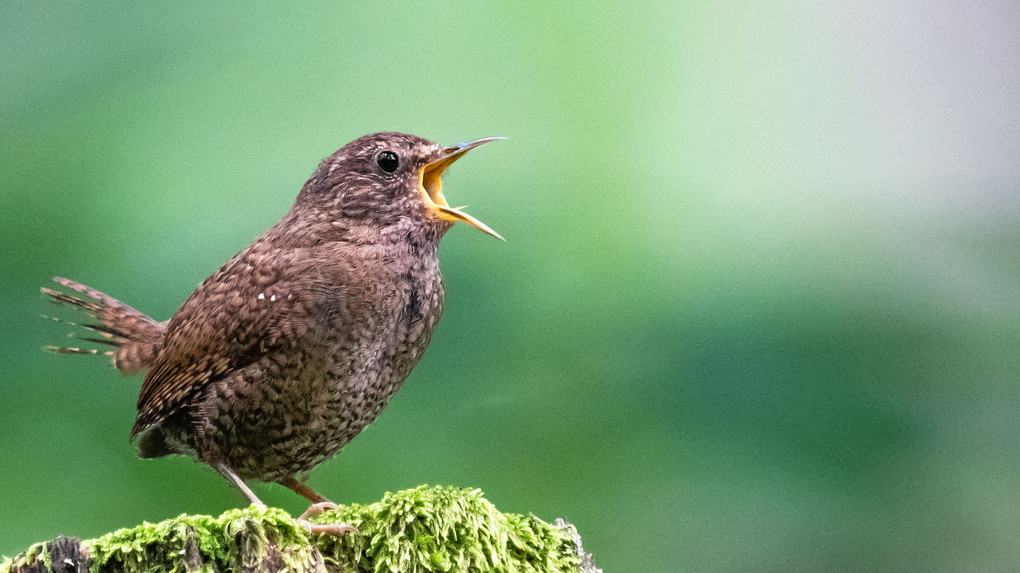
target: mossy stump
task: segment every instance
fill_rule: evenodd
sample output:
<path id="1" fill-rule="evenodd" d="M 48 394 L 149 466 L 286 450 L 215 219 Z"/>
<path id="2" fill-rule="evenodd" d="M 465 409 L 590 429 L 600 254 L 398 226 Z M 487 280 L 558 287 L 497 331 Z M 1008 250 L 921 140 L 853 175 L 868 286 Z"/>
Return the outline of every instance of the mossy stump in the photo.
<path id="1" fill-rule="evenodd" d="M 597 572 L 590 555 L 584 554 L 575 527 L 559 519 L 553 525 L 530 515 L 502 514 L 476 490 L 423 486 L 387 495 L 374 504 L 342 506 L 311 519 L 320 523 L 348 523 L 360 532 L 341 536 L 311 535 L 282 509 L 253 507 L 228 511 L 219 517 L 182 515 L 162 522 L 114 531 L 97 539 L 84 541 L 63 537 L 35 545 L 13 559 L 4 559 L 0 573 L 52 572 L 57 573 L 114 572 L 142 573 L 242 572 L 455 572 L 459 571 L 540 572 Z"/>

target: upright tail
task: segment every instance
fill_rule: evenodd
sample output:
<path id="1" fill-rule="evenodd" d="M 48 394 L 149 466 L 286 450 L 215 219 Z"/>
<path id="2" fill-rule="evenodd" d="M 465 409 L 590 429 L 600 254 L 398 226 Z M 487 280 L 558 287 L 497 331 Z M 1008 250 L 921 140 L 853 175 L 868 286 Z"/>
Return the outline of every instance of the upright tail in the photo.
<path id="1" fill-rule="evenodd" d="M 72 306 L 99 322 L 88 324 L 80 324 L 54 319 L 98 333 L 102 338 L 82 337 L 83 340 L 110 346 L 112 350 L 104 351 L 74 347 L 48 346 L 46 350 L 68 354 L 103 354 L 111 357 L 113 365 L 125 375 L 134 374 L 150 366 L 158 353 L 162 343 L 166 322 L 160 323 L 134 309 L 103 293 L 65 278 L 53 277 L 55 282 L 86 297 L 82 298 L 45 287 L 40 289 L 54 303 Z"/>

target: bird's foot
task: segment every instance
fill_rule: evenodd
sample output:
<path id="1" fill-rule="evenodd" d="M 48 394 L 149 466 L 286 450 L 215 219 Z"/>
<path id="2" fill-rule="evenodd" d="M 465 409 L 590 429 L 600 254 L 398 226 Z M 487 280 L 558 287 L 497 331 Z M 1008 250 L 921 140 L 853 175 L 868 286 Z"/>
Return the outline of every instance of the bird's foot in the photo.
<path id="1" fill-rule="evenodd" d="M 312 516 L 318 515 L 326 511 L 332 510 L 337 508 L 337 504 L 327 501 L 310 504 L 308 508 L 297 520 L 297 522 L 308 529 L 309 533 L 314 534 L 321 534 L 342 535 L 349 532 L 354 533 L 359 533 L 357 529 L 352 526 L 345 524 L 313 524 L 306 519 Z"/>
<path id="2" fill-rule="evenodd" d="M 300 520 L 304 520 L 309 517 L 321 514 L 326 511 L 335 509 L 338 507 L 335 503 L 328 501 L 319 502 L 311 504 L 301 515 L 298 519 Z"/>
<path id="3" fill-rule="evenodd" d="M 335 535 L 339 536 L 349 532 L 352 533 L 360 533 L 357 529 L 352 526 L 345 524 L 314 524 L 304 519 L 299 518 L 297 522 L 306 528 L 310 534 L 316 534 L 320 535 L 325 534 Z"/>

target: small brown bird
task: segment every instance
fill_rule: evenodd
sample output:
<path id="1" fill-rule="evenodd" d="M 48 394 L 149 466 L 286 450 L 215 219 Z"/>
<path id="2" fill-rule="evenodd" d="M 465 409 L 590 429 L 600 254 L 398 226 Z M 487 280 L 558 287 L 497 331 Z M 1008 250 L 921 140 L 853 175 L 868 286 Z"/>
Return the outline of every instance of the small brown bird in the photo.
<path id="1" fill-rule="evenodd" d="M 102 334 L 86 340 L 109 345 L 113 364 L 125 375 L 147 370 L 137 403 L 137 416 L 130 434 L 144 459 L 184 453 L 216 469 L 254 504 L 264 506 L 243 480 L 274 482 L 284 485 L 313 502 L 302 518 L 333 505 L 298 478 L 345 446 L 377 417 L 424 353 L 443 309 L 444 289 L 437 260 L 438 241 L 458 220 L 501 239 L 496 232 L 461 210 L 448 206 L 439 179 L 446 169 L 469 150 L 499 138 L 487 138 L 447 147 L 407 134 L 388 132 L 361 136 L 323 161 L 305 184 L 291 209 L 281 220 L 204 281 L 169 320 L 161 323 L 98 291 L 64 278 L 53 279 L 78 295 L 42 288 L 53 301 L 76 306 L 96 321 L 82 326 Z M 341 533 L 350 527 L 312 525 L 304 521 L 311 531 Z M 49 347 L 59 353 L 98 354 L 98 350 Z"/>

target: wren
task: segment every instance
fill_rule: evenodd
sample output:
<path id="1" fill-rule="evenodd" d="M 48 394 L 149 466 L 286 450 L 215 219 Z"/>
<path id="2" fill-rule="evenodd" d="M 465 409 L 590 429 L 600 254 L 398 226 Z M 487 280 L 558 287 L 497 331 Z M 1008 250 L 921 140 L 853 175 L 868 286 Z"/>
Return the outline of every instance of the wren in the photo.
<path id="1" fill-rule="evenodd" d="M 144 459 L 182 453 L 218 470 L 254 504 L 264 506 L 244 480 L 280 483 L 313 502 L 301 519 L 332 504 L 301 481 L 309 470 L 335 455 L 377 417 L 423 355 L 444 307 L 444 289 L 438 262 L 438 243 L 457 220 L 502 239 L 496 232 L 462 210 L 450 207 L 443 195 L 440 175 L 470 149 L 500 138 L 486 138 L 446 148 L 417 136 L 387 132 L 367 135 L 349 143 L 323 161 L 302 188 L 288 214 L 199 285 L 168 321 L 159 322 L 103 293 L 67 279 L 53 279 L 72 293 L 42 288 L 53 301 L 74 306 L 94 319 L 83 326 L 99 334 L 86 340 L 107 345 L 107 350 L 48 347 L 55 352 L 74 354 L 106 354 L 124 375 L 146 371 L 137 402 L 137 416 L 130 433 Z M 304 524 L 312 531 L 341 533 L 350 527 Z"/>

